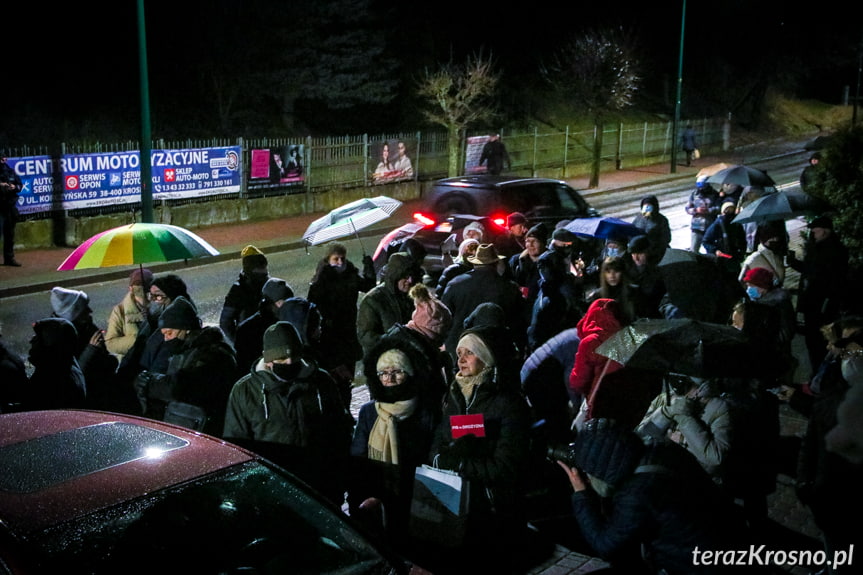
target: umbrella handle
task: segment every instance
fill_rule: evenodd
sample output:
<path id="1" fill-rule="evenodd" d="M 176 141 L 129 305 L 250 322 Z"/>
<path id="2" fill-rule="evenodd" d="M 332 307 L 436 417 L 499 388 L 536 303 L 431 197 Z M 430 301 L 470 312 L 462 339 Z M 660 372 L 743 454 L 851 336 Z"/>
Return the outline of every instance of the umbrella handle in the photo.
<path id="1" fill-rule="evenodd" d="M 348 218 L 348 220 L 356 236 L 358 241 L 359 241 L 361 249 L 364 257 L 366 254 L 364 247 L 357 230 L 354 225 L 352 219 L 353 218 Z"/>

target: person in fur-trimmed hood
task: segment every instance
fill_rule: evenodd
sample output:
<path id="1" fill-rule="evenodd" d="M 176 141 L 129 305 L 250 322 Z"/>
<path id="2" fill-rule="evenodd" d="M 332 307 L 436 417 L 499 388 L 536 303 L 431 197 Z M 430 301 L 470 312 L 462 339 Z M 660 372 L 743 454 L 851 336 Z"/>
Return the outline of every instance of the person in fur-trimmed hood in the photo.
<path id="1" fill-rule="evenodd" d="M 383 281 L 373 288 L 362 298 L 357 314 L 357 335 L 365 356 L 379 341 L 381 337 L 396 323 L 405 324 L 410 321 L 413 310 L 413 302 L 407 294 L 415 283 L 418 267 L 406 252 L 397 252 L 390 256 L 385 267 Z"/>

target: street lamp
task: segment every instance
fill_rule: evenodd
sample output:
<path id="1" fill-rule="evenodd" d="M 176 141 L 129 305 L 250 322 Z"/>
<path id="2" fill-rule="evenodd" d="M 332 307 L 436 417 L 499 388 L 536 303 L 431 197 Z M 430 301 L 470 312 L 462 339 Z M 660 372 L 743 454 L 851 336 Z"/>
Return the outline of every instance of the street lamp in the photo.
<path id="1" fill-rule="evenodd" d="M 673 124 L 672 141 L 671 162 L 670 173 L 677 173 L 677 160 L 678 140 L 682 87 L 683 62 L 684 46 L 684 39 L 686 12 L 686 0 L 683 0 L 681 25 L 680 32 L 680 38 L 677 85 L 674 120 Z"/>
<path id="2" fill-rule="evenodd" d="M 144 0 L 137 0 L 138 35 L 139 43 L 139 62 L 141 121 L 140 153 L 141 217 L 143 223 L 153 223 L 154 219 L 153 212 L 151 154 L 151 136 L 147 55 L 144 7 Z"/>

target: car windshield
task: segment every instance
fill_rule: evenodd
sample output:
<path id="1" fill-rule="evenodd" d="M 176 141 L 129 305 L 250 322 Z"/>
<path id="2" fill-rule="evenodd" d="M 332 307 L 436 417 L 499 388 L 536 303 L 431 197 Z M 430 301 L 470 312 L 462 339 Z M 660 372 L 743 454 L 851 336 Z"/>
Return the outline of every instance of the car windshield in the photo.
<path id="1" fill-rule="evenodd" d="M 30 537 L 28 543 L 34 545 L 30 557 L 37 557 L 39 572 L 136 573 L 199 573 L 204 574 L 253 573 L 365 574 L 392 573 L 392 565 L 341 517 L 297 485 L 292 479 L 261 463 L 248 462 L 184 485 L 160 492 Z"/>

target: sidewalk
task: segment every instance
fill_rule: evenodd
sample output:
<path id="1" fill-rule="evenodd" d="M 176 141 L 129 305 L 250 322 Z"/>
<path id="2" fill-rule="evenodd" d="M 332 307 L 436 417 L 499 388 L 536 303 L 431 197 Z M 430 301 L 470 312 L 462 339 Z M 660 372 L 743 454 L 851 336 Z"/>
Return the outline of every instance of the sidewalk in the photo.
<path id="1" fill-rule="evenodd" d="M 74 248 L 51 248 L 16 251 L 16 259 L 23 264 L 20 268 L 0 266 L 0 299 L 16 295 L 48 290 L 55 285 L 60 273 L 66 287 L 128 277 L 128 267 L 57 272 L 57 268 Z M 251 242 L 266 253 L 302 248 L 302 234 L 312 221 L 323 215 L 319 213 L 259 222 L 243 222 L 192 230 L 215 247 L 222 254 L 207 261 L 234 259 L 244 246 Z M 588 189 L 588 176 L 567 179 L 569 183 L 589 198 L 606 191 L 682 179 L 693 179 L 700 168 L 719 162 L 742 162 L 739 153 L 721 156 L 703 157 L 691 167 L 680 166 L 673 175 L 668 164 L 602 173 L 598 189 Z M 776 492 L 769 498 L 770 516 L 782 535 L 783 549 L 799 549 L 811 544 L 818 533 L 812 523 L 810 513 L 797 502 L 793 487 L 793 470 L 785 470 L 786 474 L 781 475 Z M 583 575 L 606 565 L 599 559 L 558 546 L 553 556 L 529 573 L 533 575 Z M 791 450 L 805 429 L 806 419 L 783 404 L 782 413 L 782 433 Z M 389 219 L 361 232 L 362 237 L 380 238 L 384 232 L 410 219 L 415 202 L 410 202 L 403 206 Z M 147 265 L 155 274 L 186 266 L 183 261 Z M 355 388 L 352 408 L 354 412 L 368 397 L 365 385 Z M 782 145 L 774 148 L 764 146 L 762 158 L 777 154 Z M 783 570 L 794 575 L 805 575 L 810 570 L 797 567 Z M 747 150 L 747 161 L 754 162 L 755 154 Z M 787 143 L 784 149 L 793 149 Z"/>

